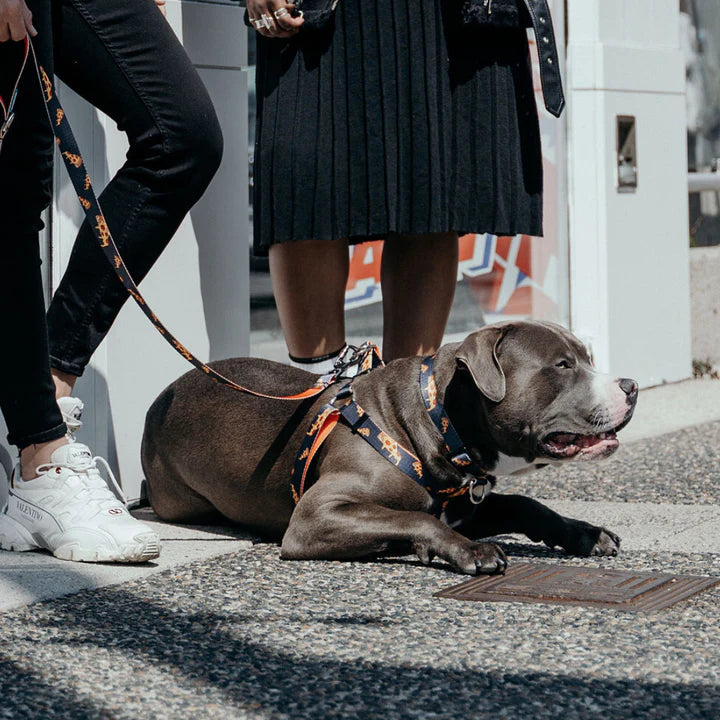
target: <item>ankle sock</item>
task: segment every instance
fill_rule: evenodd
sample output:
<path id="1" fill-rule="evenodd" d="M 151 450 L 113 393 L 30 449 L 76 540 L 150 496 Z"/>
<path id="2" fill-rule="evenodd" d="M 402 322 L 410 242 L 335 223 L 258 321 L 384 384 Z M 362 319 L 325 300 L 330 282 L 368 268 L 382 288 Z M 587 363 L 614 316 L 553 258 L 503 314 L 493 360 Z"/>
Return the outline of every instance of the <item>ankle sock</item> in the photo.
<path id="1" fill-rule="evenodd" d="M 318 375 L 323 375 L 329 373 L 333 368 L 335 362 L 347 345 L 344 345 L 336 351 L 322 356 L 307 358 L 299 358 L 289 354 L 290 364 L 294 367 L 296 367 Z"/>

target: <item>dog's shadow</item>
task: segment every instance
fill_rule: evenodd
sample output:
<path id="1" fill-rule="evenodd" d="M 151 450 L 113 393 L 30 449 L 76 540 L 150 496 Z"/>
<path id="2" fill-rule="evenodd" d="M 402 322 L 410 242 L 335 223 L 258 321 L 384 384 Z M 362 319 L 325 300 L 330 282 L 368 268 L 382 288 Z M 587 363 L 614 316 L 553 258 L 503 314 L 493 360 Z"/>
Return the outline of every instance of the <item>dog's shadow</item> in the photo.
<path id="1" fill-rule="evenodd" d="M 550 548 L 544 545 L 524 541 L 513 535 L 504 535 L 483 538 L 481 542 L 491 542 L 497 544 L 506 552 L 509 562 L 523 558 L 546 559 L 559 559 L 572 557 L 560 548 Z M 439 560 L 434 560 L 427 566 L 421 561 L 409 550 L 401 550 L 397 551 L 389 551 L 383 554 L 358 558 L 353 558 L 352 562 L 371 563 L 390 565 L 403 565 L 413 567 L 427 567 L 448 572 L 453 574 L 464 575 L 459 571 L 455 570 L 448 564 Z"/>

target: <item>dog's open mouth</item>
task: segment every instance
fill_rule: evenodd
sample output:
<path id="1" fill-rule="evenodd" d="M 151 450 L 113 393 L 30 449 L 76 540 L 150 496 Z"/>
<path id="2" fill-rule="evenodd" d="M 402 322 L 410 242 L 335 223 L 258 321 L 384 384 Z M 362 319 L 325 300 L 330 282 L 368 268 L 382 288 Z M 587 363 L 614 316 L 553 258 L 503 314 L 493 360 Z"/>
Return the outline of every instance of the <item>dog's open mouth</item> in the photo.
<path id="1" fill-rule="evenodd" d="M 557 459 L 567 459 L 582 455 L 590 458 L 603 457 L 610 454 L 616 450 L 619 445 L 615 429 L 594 435 L 585 435 L 563 432 L 553 432 L 546 436 L 540 444 L 544 455 Z"/>

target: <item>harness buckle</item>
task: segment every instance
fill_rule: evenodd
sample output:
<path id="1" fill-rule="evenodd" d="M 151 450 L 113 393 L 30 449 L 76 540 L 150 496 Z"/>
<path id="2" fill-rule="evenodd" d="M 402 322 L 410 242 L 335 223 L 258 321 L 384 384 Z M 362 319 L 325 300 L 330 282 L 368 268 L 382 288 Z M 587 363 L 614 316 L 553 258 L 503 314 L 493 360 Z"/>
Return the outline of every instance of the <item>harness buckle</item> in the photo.
<path id="1" fill-rule="evenodd" d="M 487 478 L 482 478 L 472 477 L 469 483 L 468 497 L 473 504 L 477 505 L 481 504 L 492 491 L 492 485 Z"/>

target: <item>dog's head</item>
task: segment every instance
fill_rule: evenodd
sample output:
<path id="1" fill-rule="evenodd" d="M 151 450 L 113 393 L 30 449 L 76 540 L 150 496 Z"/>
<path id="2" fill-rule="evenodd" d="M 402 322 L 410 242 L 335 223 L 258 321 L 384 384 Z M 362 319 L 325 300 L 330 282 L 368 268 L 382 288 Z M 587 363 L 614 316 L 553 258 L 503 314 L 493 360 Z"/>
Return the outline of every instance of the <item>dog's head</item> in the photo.
<path id="1" fill-rule="evenodd" d="M 456 350 L 455 357 L 459 372 L 467 374 L 484 399 L 477 410 L 485 414 L 484 420 L 496 448 L 506 455 L 522 458 L 530 464 L 576 459 L 597 459 L 609 456 L 619 445 L 616 434 L 632 419 L 639 388 L 634 380 L 613 377 L 596 372 L 585 347 L 576 337 L 560 326 L 551 323 L 524 321 L 488 326 L 470 335 Z"/>

